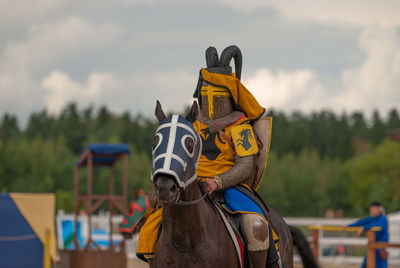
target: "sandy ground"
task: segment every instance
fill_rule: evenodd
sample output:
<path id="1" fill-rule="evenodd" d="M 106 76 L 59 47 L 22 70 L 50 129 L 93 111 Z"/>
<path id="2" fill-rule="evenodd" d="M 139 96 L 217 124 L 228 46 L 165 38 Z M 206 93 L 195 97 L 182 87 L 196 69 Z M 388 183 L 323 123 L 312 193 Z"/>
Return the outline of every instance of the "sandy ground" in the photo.
<path id="1" fill-rule="evenodd" d="M 133 260 L 129 260 L 128 258 L 128 264 L 127 268 L 148 268 L 149 266 L 144 262 L 138 259 Z"/>

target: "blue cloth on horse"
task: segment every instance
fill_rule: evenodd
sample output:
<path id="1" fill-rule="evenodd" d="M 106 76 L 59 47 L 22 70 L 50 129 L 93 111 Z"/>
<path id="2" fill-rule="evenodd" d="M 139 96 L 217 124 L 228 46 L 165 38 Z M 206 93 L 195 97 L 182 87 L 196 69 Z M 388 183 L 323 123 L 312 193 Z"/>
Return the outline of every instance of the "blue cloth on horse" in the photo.
<path id="1" fill-rule="evenodd" d="M 263 212 L 259 206 L 250 198 L 242 192 L 236 189 L 233 188 L 229 188 L 223 191 L 225 202 L 226 202 L 223 206 L 228 212 L 233 213 L 255 213 L 260 215 L 266 218 Z"/>

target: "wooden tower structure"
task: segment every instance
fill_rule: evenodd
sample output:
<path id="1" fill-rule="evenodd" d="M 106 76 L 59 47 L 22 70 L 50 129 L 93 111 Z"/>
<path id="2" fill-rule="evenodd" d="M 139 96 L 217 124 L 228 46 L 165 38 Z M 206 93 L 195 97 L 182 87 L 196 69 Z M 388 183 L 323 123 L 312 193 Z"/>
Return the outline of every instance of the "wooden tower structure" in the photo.
<path id="1" fill-rule="evenodd" d="M 71 263 L 73 267 L 126 267 L 126 258 L 124 240 L 118 246 L 114 245 L 112 237 L 113 229 L 112 217 L 114 209 L 118 209 L 124 215 L 127 211 L 127 176 L 129 148 L 127 144 L 90 144 L 75 164 L 74 189 L 74 196 L 75 202 L 74 206 L 75 220 L 75 231 L 74 235 L 75 249 L 72 255 Z M 104 202 L 108 202 L 110 232 L 109 233 L 109 247 L 106 249 L 101 249 L 99 245 L 92 239 L 92 227 L 91 216 Z M 93 193 L 93 184 L 96 180 L 93 176 L 93 167 L 107 167 L 109 170 L 109 185 L 108 194 L 97 194 Z M 88 218 L 88 238 L 82 249 L 78 241 L 76 232 L 77 228 L 77 218 L 80 212 L 81 206 L 84 206 L 86 214 Z M 115 165 L 122 160 L 122 173 L 121 194 L 115 194 L 114 188 L 115 184 Z M 81 193 L 79 188 L 80 184 L 80 169 L 86 169 L 86 193 Z"/>

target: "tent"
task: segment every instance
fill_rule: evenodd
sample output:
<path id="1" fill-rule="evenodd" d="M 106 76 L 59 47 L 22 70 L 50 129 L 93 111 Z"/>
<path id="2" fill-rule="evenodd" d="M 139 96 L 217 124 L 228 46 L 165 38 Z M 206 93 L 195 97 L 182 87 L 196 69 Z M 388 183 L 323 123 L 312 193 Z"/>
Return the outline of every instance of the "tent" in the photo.
<path id="1" fill-rule="evenodd" d="M 27 267 L 38 268 L 44 267 L 45 262 L 45 253 L 47 252 L 54 261 L 56 257 L 55 220 L 55 194 L 38 194 L 16 193 L 0 193 L 0 267 Z M 46 245 L 49 250 L 44 250 Z"/>
<path id="2" fill-rule="evenodd" d="M 79 160 L 75 162 L 75 166 L 82 167 L 86 166 L 90 154 L 92 158 L 92 162 L 94 166 L 111 166 L 115 164 L 123 154 L 130 154 L 129 148 L 127 144 L 102 144 L 90 144 L 81 156 Z"/>

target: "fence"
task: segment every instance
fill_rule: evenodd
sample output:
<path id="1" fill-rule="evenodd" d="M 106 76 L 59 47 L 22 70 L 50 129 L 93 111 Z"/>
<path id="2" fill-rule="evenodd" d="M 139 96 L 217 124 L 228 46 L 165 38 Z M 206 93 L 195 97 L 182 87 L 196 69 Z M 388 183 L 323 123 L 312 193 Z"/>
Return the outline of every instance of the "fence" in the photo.
<path id="1" fill-rule="evenodd" d="M 369 250 L 375 250 L 372 248 L 383 247 L 387 247 L 384 244 L 375 242 L 372 236 L 375 233 L 369 234 L 370 241 L 366 238 L 339 236 L 344 231 L 342 227 L 337 228 L 337 226 L 346 226 L 357 219 L 340 219 L 318 218 L 284 218 L 290 224 L 299 227 L 308 234 L 308 238 L 313 247 L 314 253 L 316 257 L 321 263 L 340 264 L 361 264 L 365 249 L 369 243 Z M 400 243 L 400 214 L 388 215 L 389 227 L 390 246 L 398 247 L 398 243 Z M 400 249 L 396 248 L 388 248 L 389 256 L 388 263 L 392 265 L 400 265 Z M 354 256 L 354 247 L 362 248 L 362 254 L 358 254 L 358 256 Z M 312 231 L 309 230 L 308 226 L 314 226 Z M 347 230 L 353 231 L 356 229 L 347 228 Z M 297 256 L 294 260 L 299 260 Z M 374 254 L 370 254 L 368 255 L 375 256 Z"/>
<path id="2" fill-rule="evenodd" d="M 314 236 L 318 241 L 318 246 L 315 252 L 316 256 L 321 263 L 334 263 L 339 264 L 343 263 L 350 264 L 360 264 L 363 258 L 362 254 L 356 257 L 351 250 L 345 254 L 338 254 L 338 248 L 349 246 L 357 246 L 365 248 L 368 243 L 367 238 L 349 237 L 333 237 L 328 230 L 323 230 L 322 226 L 345 226 L 356 220 L 356 219 L 303 218 L 295 218 L 287 217 L 285 219 L 288 224 L 300 227 L 303 231 L 308 232 L 309 241 L 312 242 L 312 233 L 307 226 L 317 226 L 317 230 L 314 232 Z M 107 246 L 108 241 L 108 235 L 110 230 L 108 212 L 98 215 L 92 215 L 92 228 L 94 231 L 91 236 L 101 245 Z M 59 249 L 67 249 L 69 238 L 73 229 L 69 230 L 65 227 L 69 221 L 73 222 L 74 216 L 71 214 L 66 214 L 59 212 L 56 217 L 57 225 L 57 242 Z M 388 215 L 390 243 L 400 243 L 400 213 L 396 214 Z M 82 243 L 87 242 L 88 232 L 88 222 L 86 216 L 79 216 L 78 220 L 81 224 L 81 235 Z M 389 256 L 388 263 L 392 265 L 400 265 L 400 249 L 389 248 Z M 133 239 L 127 241 L 126 250 L 129 258 L 135 258 L 136 246 L 136 242 L 137 236 Z M 122 221 L 122 216 L 113 217 L 113 230 L 119 230 L 116 226 Z M 122 236 L 115 231 L 113 231 L 112 238 L 115 244 L 122 240 Z M 297 255 L 294 259 L 299 261 Z"/>
<path id="3" fill-rule="evenodd" d="M 97 215 L 92 215 L 91 220 L 92 231 L 91 236 L 92 238 L 100 248 L 105 249 L 109 247 L 110 240 L 109 239 L 110 229 L 112 231 L 111 237 L 114 245 L 118 245 L 123 239 L 122 235 L 119 234 L 118 229 L 118 224 L 122 222 L 122 216 L 116 216 L 112 217 L 113 229 L 110 228 L 109 216 L 109 212 L 105 212 Z M 73 242 L 74 224 L 74 215 L 70 214 L 65 214 L 61 211 L 58 211 L 56 218 L 57 238 L 57 246 L 59 250 L 72 250 L 76 248 Z M 83 247 L 87 243 L 89 235 L 89 230 L 88 225 L 89 223 L 87 215 L 81 215 L 77 217 L 78 225 L 78 229 L 77 236 L 79 244 Z M 135 258 L 136 248 L 134 239 L 127 241 L 125 245 L 128 258 Z"/>

